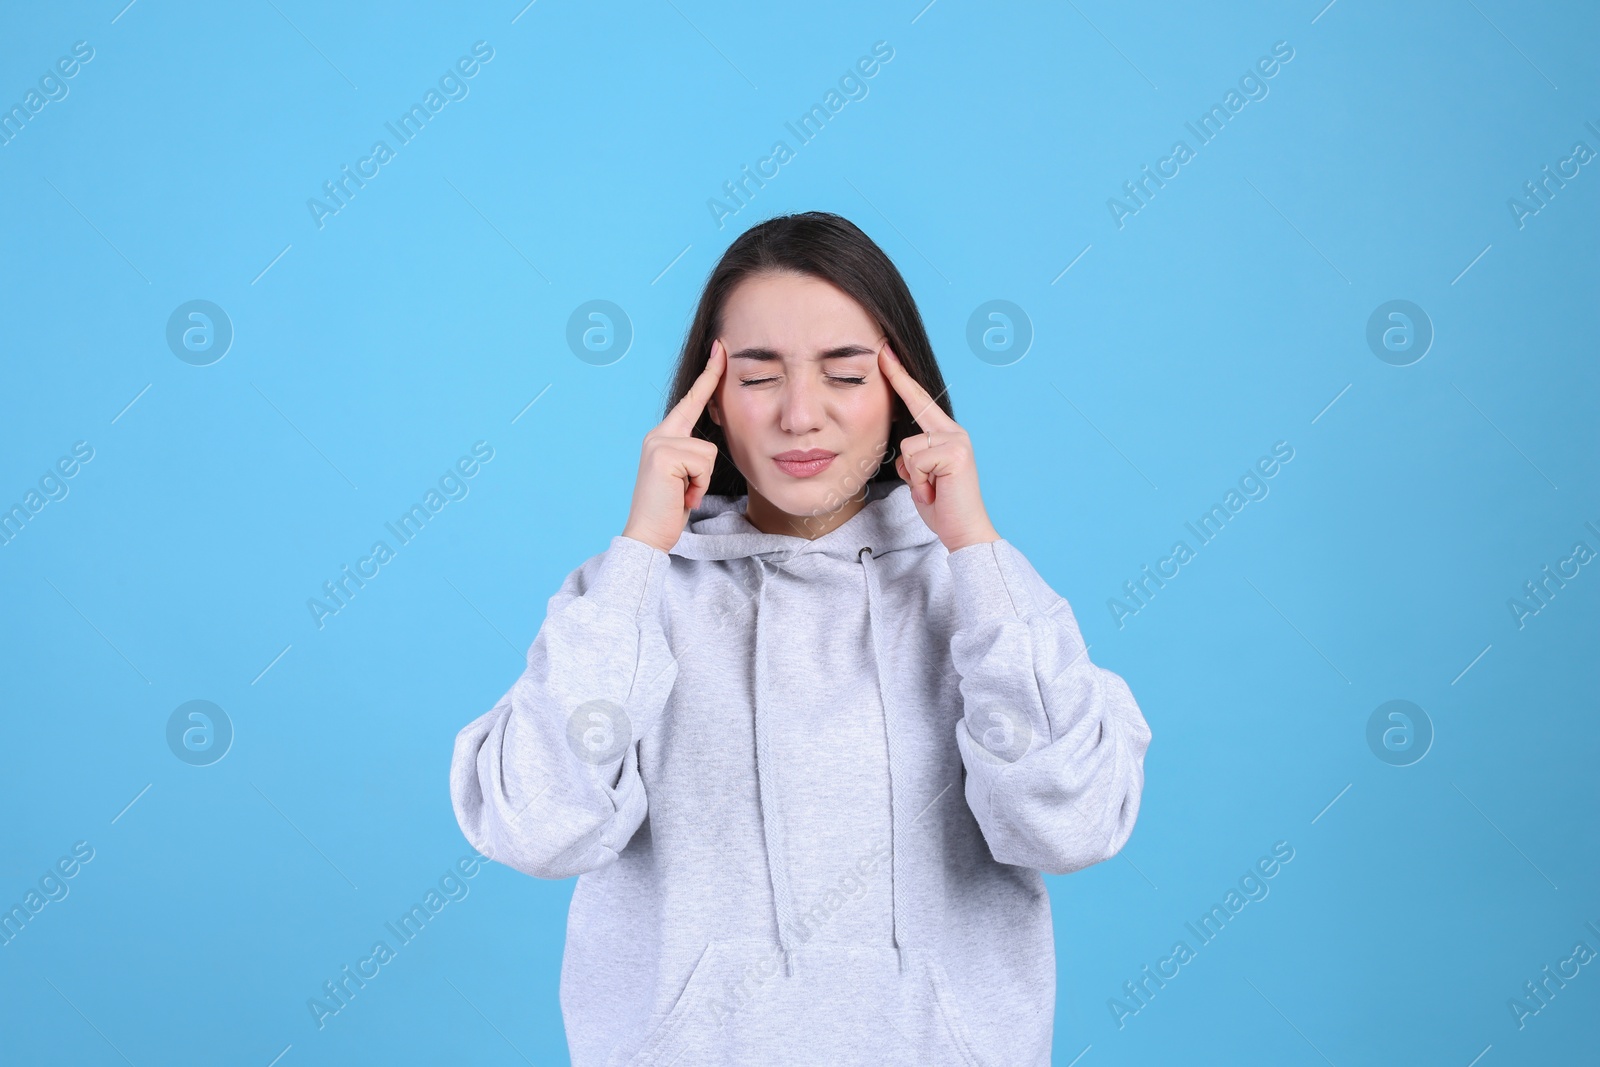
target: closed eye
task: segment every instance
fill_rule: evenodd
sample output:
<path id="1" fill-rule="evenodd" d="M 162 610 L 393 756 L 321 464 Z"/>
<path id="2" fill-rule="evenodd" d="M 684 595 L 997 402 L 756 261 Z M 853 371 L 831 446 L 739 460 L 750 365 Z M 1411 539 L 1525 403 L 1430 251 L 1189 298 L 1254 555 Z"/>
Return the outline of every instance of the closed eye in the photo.
<path id="1" fill-rule="evenodd" d="M 864 385 L 866 380 L 864 377 L 847 377 L 826 375 L 827 381 L 850 385 Z M 739 384 L 745 386 L 759 385 L 777 381 L 776 377 L 761 378 L 741 380 Z"/>

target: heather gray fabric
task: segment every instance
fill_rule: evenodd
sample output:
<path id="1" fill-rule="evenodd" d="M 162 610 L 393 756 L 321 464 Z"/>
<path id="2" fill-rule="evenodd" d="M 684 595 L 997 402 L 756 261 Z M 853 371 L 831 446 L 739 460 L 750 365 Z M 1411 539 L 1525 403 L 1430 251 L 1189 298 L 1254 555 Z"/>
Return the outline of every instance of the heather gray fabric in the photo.
<path id="1" fill-rule="evenodd" d="M 1072 611 L 1007 540 L 948 552 L 917 514 L 906 485 L 873 484 L 866 507 L 837 529 L 814 540 L 758 532 L 743 516 L 744 498 L 707 496 L 670 554 L 621 535 L 571 574 L 553 598 L 522 675 L 496 705 L 457 734 L 450 779 L 455 814 L 468 840 L 486 856 L 539 878 L 578 877 L 570 906 L 559 995 L 574 1067 L 832 1064 L 921 1067 L 1041 1067 L 1049 1063 L 1055 998 L 1055 954 L 1049 901 L 1040 872 L 1067 873 L 1115 855 L 1137 819 L 1150 731 L 1124 680 L 1090 662 Z"/>

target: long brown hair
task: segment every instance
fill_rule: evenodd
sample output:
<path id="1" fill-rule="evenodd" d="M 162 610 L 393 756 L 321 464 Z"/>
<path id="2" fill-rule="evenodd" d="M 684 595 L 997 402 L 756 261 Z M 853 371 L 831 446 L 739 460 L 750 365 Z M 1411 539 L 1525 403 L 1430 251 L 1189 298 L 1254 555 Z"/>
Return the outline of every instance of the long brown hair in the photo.
<path id="1" fill-rule="evenodd" d="M 905 369 L 953 419 L 954 412 L 919 311 L 899 270 L 876 243 L 846 218 L 827 212 L 808 212 L 775 217 L 755 225 L 735 239 L 710 274 L 681 352 L 662 416 L 681 400 L 708 363 L 711 345 L 723 329 L 722 314 L 728 296 L 745 278 L 762 273 L 797 273 L 825 280 L 855 299 L 882 330 Z M 692 435 L 716 443 L 719 452 L 707 493 L 739 497 L 747 492 L 746 480 L 730 460 L 723 429 L 702 412 Z M 895 394 L 889 445 L 882 463 L 868 482 L 900 480 L 894 466 L 901 440 L 919 431 L 902 401 Z"/>

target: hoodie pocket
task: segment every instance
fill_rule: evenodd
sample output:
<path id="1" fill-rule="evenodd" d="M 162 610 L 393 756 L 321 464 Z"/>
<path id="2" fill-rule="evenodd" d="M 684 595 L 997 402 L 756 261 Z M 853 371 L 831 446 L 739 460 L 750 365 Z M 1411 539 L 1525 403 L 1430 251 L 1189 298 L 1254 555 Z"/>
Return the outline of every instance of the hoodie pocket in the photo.
<path id="1" fill-rule="evenodd" d="M 893 948 L 807 945 L 796 952 L 796 974 L 784 975 L 782 953 L 773 945 L 759 942 L 719 941 L 708 944 L 675 1004 L 651 1030 L 638 1052 L 619 1067 L 716 1067 L 765 1062 L 863 1063 L 879 1067 L 991 1067 L 992 1060 L 976 1055 L 941 966 L 917 952 L 908 957 L 913 965 L 902 976 Z"/>
<path id="2" fill-rule="evenodd" d="M 969 1067 L 989 1067 L 989 1061 L 977 1053 L 970 1035 L 961 1016 L 946 973 L 940 963 L 930 959 L 924 963 L 934 996 L 938 1014 L 948 1030 L 950 1039 L 966 1058 Z"/>
<path id="3" fill-rule="evenodd" d="M 644 1067 L 651 1064 L 669 1064 L 681 1055 L 679 1034 L 692 1014 L 710 1002 L 706 990 L 713 980 L 714 962 L 718 955 L 721 942 L 710 942 L 697 961 L 682 992 L 673 1006 L 649 1031 L 642 1046 L 635 1055 L 624 1061 L 614 1054 L 608 1062 L 609 1067 Z"/>

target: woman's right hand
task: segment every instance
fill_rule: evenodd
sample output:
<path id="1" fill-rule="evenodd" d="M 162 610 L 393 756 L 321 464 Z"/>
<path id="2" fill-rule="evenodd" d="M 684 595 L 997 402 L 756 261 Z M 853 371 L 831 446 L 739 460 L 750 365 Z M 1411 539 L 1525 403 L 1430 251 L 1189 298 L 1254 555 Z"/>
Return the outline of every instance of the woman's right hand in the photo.
<path id="1" fill-rule="evenodd" d="M 691 436 L 695 425 L 719 383 L 726 366 L 726 351 L 719 339 L 713 342 L 707 365 L 680 402 L 645 436 L 629 517 L 622 534 L 668 553 L 680 538 L 692 508 L 698 506 L 708 489 L 718 450 L 714 443 Z"/>

